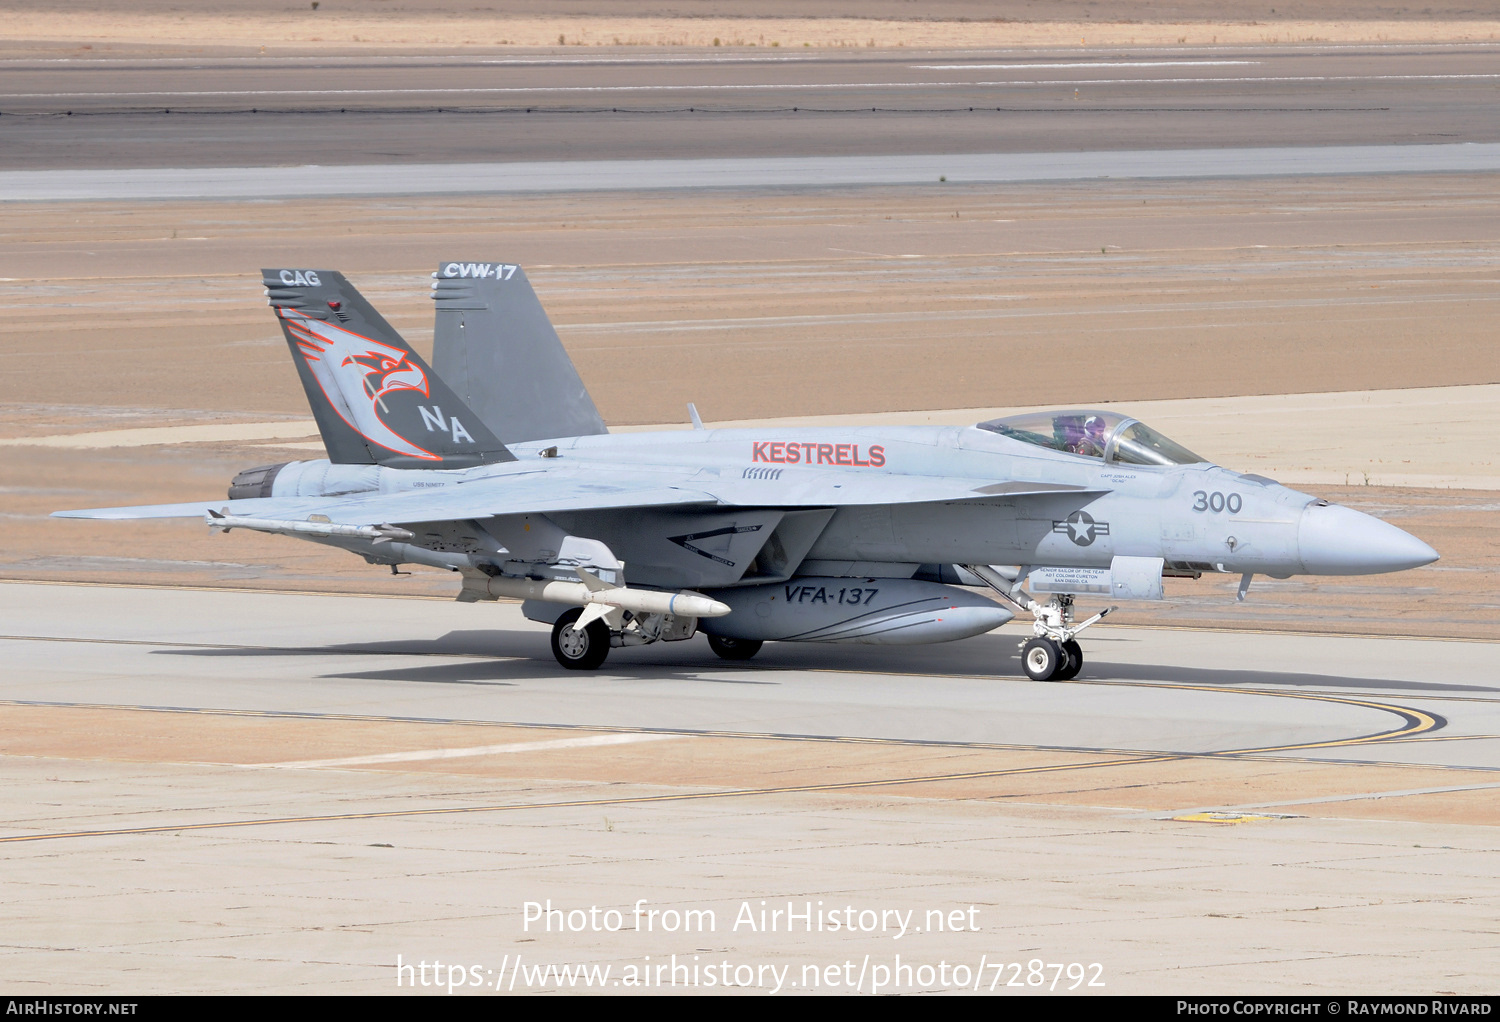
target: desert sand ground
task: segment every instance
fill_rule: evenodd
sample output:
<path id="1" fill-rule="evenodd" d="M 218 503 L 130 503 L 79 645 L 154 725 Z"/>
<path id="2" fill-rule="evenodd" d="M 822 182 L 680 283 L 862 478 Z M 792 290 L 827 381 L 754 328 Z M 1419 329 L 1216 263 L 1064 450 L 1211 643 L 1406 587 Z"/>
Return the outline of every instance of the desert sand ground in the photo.
<path id="1" fill-rule="evenodd" d="M 1083 1 L 1039 3 L 1017 0 L 993 4 L 970 0 L 918 5 L 895 2 L 800 4 L 771 0 L 748 4 L 682 2 L 666 4 L 611 3 L 599 0 L 565 3 L 528 2 L 467 8 L 433 0 L 323 0 L 317 3 L 276 0 L 218 0 L 206 4 L 52 0 L 48 3 L 0 6 L 0 54 L 11 56 L 73 52 L 96 55 L 190 52 L 345 52 L 373 50 L 499 50 L 542 47 L 821 48 L 977 48 L 1049 46 L 1188 45 L 1332 42 L 1462 42 L 1500 39 L 1500 20 L 1490 5 L 1456 2 L 1417 6 L 1367 0 L 1312 4 L 1270 0 L 1232 6 L 1195 0 L 1164 4 L 1094 4 Z"/>
<path id="2" fill-rule="evenodd" d="M 10 401 L 246 416 L 308 414 L 283 343 L 260 295 L 259 267 L 297 263 L 342 269 L 420 351 L 430 344 L 432 316 L 426 278 L 442 259 L 503 259 L 522 263 L 608 422 L 625 425 L 680 421 L 687 400 L 713 420 L 1497 383 L 1495 262 L 1500 256 L 1500 200 L 1487 174 L 1275 181 L 1092 183 L 784 194 L 590 195 L 258 202 L 7 205 L 0 227 L 0 341 L 9 356 Z M 56 433 L 42 409 L 31 409 L 8 429 Z"/>

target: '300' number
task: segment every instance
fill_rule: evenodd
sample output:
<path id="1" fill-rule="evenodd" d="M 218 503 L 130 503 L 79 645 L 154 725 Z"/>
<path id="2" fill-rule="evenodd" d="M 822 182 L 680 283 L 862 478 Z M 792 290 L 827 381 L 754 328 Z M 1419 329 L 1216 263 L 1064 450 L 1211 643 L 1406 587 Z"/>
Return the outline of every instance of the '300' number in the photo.
<path id="1" fill-rule="evenodd" d="M 1200 512 L 1206 511 L 1219 512 L 1227 511 L 1232 514 L 1240 513 L 1243 504 L 1241 495 L 1237 493 L 1226 494 L 1219 492 L 1208 493 L 1204 491 L 1196 491 L 1194 495 L 1196 500 L 1192 510 Z"/>

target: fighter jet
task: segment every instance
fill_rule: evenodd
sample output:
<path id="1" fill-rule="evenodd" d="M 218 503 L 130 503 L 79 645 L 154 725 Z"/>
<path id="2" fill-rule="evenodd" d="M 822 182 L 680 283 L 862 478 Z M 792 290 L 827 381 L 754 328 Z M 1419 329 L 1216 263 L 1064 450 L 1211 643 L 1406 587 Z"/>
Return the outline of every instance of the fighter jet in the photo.
<path id="1" fill-rule="evenodd" d="M 701 630 L 715 654 L 730 661 L 752 658 L 766 641 L 895 644 L 943 643 L 991 631 L 1021 613 L 1032 616 L 1031 635 L 1020 644 L 1023 670 L 1034 681 L 1073 679 L 1084 665 L 1078 635 L 1125 600 L 1161 600 L 1164 578 L 1234 573 L 1243 600 L 1254 576 L 1357 575 L 1416 568 L 1439 557 L 1428 544 L 1371 516 L 1212 463 L 1135 419 L 1114 411 L 1067 410 L 1018 414 L 965 427 L 703 428 L 655 433 L 610 434 L 519 265 L 446 262 L 432 276 L 437 323 L 431 368 L 339 272 L 291 268 L 263 270 L 263 282 L 318 424 L 328 457 L 252 468 L 237 474 L 224 498 L 178 504 L 56 512 L 60 517 L 100 519 L 199 517 L 214 529 L 283 534 L 345 549 L 376 565 L 422 564 L 456 572 L 461 602 L 520 598 L 526 617 L 552 625 L 552 652 L 565 669 L 597 670 L 612 648 L 688 640 Z M 1110 605 L 1080 621 L 1074 605 L 1079 597 Z"/>

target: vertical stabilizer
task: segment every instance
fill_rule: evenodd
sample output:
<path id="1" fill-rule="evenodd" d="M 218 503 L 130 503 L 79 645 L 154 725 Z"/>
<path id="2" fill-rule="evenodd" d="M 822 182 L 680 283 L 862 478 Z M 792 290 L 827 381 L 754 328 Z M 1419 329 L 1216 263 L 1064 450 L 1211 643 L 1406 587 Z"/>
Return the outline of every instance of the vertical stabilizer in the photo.
<path id="1" fill-rule="evenodd" d="M 451 469 L 516 459 L 473 411 L 468 409 L 340 273 L 325 270 L 263 269 L 267 297 L 281 324 L 331 461 L 340 464 L 374 464 L 395 468 Z"/>
<path id="2" fill-rule="evenodd" d="M 608 433 L 605 425 L 522 269 L 513 263 L 443 262 L 434 274 L 433 295 L 436 305 L 434 369 L 493 432 L 510 443 Z"/>

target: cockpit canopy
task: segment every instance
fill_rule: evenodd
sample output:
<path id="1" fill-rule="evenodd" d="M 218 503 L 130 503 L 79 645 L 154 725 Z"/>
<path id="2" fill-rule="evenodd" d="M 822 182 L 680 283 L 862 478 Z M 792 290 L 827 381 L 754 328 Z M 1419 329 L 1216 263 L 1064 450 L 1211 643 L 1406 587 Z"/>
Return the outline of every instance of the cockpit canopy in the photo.
<path id="1" fill-rule="evenodd" d="M 1057 451 L 1101 459 L 1106 462 L 1147 465 L 1181 465 L 1203 463 L 1207 460 L 1154 431 L 1136 419 L 1111 411 L 1070 410 L 1023 413 L 981 423 L 977 427 L 1020 441 Z"/>

